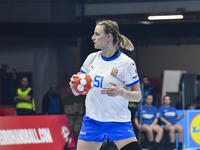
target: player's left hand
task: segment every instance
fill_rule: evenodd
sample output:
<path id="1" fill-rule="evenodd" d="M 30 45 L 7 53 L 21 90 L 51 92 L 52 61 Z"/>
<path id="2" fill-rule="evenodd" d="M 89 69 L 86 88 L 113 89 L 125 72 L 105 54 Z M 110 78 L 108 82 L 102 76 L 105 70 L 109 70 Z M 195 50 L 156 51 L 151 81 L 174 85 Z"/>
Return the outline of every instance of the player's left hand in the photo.
<path id="1" fill-rule="evenodd" d="M 182 115 L 183 118 L 185 116 L 185 112 L 183 110 Z"/>
<path id="2" fill-rule="evenodd" d="M 114 97 L 122 94 L 123 90 L 123 88 L 119 87 L 116 83 L 110 82 L 109 81 L 110 84 L 114 86 L 115 87 L 105 87 L 101 90 L 101 94 L 106 94 L 106 95 Z"/>

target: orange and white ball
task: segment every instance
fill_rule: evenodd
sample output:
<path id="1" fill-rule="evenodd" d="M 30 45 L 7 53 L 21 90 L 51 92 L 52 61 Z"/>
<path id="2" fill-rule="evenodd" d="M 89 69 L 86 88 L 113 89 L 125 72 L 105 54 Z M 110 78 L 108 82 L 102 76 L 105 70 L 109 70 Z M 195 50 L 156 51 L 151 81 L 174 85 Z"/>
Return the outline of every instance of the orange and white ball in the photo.
<path id="1" fill-rule="evenodd" d="M 76 91 L 77 92 L 82 95 L 84 95 L 88 94 L 89 90 L 93 87 L 93 81 L 90 76 L 90 75 L 83 73 L 82 73 L 78 75 L 79 76 L 74 79 L 76 81 L 74 82 L 73 83 L 74 88 Z"/>

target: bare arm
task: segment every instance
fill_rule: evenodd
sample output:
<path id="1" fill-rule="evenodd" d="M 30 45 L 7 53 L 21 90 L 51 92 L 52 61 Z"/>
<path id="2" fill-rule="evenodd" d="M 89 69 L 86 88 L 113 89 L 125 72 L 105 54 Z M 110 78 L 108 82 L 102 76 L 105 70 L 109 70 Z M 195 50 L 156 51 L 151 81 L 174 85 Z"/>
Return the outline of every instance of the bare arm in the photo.
<path id="1" fill-rule="evenodd" d="M 134 118 L 135 125 L 136 125 L 139 130 L 141 126 L 139 123 L 138 118 Z"/>
<path id="2" fill-rule="evenodd" d="M 151 125 L 152 126 L 156 125 L 158 123 L 158 119 L 156 117 Z"/>
<path id="3" fill-rule="evenodd" d="M 139 82 L 131 86 L 130 87 L 131 91 L 129 91 L 125 89 L 120 87 L 116 84 L 112 82 L 109 83 L 113 85 L 113 87 L 104 87 L 101 91 L 102 94 L 107 94 L 109 96 L 116 96 L 120 95 L 121 96 L 127 100 L 131 102 L 139 102 L 141 99 L 141 93 L 140 86 Z"/>
<path id="4" fill-rule="evenodd" d="M 26 102 L 31 103 L 31 98 L 33 98 L 29 95 L 25 97 L 22 97 L 16 96 L 15 95 L 14 100 L 16 103 L 22 102 Z"/>
<path id="5" fill-rule="evenodd" d="M 167 120 L 162 117 L 160 117 L 160 119 L 163 123 L 167 124 L 171 124 L 171 123 L 167 121 Z"/>
<path id="6" fill-rule="evenodd" d="M 125 96 L 121 95 L 127 100 L 131 102 L 139 102 L 140 101 L 142 97 L 141 94 L 140 83 L 139 82 L 131 86 L 130 87 L 131 91 L 126 91 L 128 90 L 124 91 L 123 91 L 122 95 L 124 92 L 126 92 L 126 95 Z M 124 88 L 123 90 L 125 90 Z"/>
<path id="7" fill-rule="evenodd" d="M 185 116 L 185 112 L 183 110 L 181 117 L 177 117 L 175 118 L 177 122 L 178 121 L 180 120 Z"/>

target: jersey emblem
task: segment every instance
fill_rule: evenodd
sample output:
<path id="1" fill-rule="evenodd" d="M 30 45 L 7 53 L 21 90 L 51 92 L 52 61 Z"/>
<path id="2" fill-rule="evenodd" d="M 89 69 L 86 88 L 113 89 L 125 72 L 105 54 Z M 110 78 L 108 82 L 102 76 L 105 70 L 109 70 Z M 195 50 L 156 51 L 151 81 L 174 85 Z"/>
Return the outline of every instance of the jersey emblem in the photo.
<path id="1" fill-rule="evenodd" d="M 119 70 L 114 68 L 113 68 L 110 74 L 111 75 L 116 77 Z"/>
<path id="2" fill-rule="evenodd" d="M 94 67 L 95 66 L 91 66 L 92 70 Z"/>

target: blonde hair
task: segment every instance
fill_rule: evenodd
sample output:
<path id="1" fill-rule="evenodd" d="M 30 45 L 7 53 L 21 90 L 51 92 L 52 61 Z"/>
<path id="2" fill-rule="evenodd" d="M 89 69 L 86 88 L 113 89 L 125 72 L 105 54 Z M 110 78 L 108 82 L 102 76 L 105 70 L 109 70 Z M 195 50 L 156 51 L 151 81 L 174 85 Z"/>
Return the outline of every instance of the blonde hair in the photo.
<path id="1" fill-rule="evenodd" d="M 103 25 L 104 27 L 104 32 L 107 34 L 111 33 L 113 37 L 113 44 L 117 46 L 119 46 L 127 50 L 131 50 L 130 51 L 134 50 L 134 47 L 131 41 L 125 36 L 121 34 L 120 34 L 118 25 L 116 21 L 106 20 L 98 20 L 96 23 L 96 25 Z"/>

